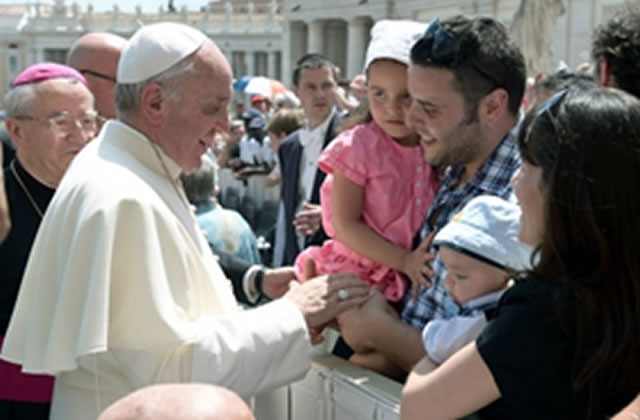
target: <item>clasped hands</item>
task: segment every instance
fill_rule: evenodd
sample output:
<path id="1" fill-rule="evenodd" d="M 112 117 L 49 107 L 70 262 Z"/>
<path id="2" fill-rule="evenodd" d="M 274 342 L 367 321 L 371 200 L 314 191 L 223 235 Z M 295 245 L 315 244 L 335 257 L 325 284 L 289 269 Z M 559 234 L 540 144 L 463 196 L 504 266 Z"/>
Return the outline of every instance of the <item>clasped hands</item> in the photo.
<path id="1" fill-rule="evenodd" d="M 369 285 L 352 274 L 344 273 L 315 276 L 315 267 L 310 259 L 305 265 L 303 282 L 298 282 L 294 268 L 288 267 L 265 270 L 262 287 L 265 294 L 271 298 L 277 298 L 282 297 L 291 301 L 298 307 L 304 317 L 310 332 L 312 344 L 319 344 L 323 339 L 321 333 L 323 328 L 339 314 L 349 309 L 359 306 L 369 299 L 371 293 Z"/>

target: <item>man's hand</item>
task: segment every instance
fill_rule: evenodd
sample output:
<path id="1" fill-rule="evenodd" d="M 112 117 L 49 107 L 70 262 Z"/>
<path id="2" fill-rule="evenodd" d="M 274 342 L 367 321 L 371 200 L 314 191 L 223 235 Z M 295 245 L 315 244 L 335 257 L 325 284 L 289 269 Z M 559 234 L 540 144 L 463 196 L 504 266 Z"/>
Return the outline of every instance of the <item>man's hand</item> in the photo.
<path id="1" fill-rule="evenodd" d="M 279 268 L 269 269 L 265 270 L 262 282 L 262 289 L 265 295 L 272 299 L 276 299 L 282 297 L 290 288 L 290 283 L 296 280 L 295 268 L 291 267 L 283 267 Z"/>
<path id="2" fill-rule="evenodd" d="M 371 297 L 361 306 L 345 313 L 338 318 L 339 329 L 344 339 L 351 348 L 357 353 L 365 353 L 376 349 L 372 340 L 372 334 L 375 334 L 376 326 L 377 322 L 384 322 L 390 319 L 400 320 L 397 313 L 386 301 L 383 295 L 379 291 L 375 290 L 371 293 Z"/>
<path id="3" fill-rule="evenodd" d="M 321 210 L 321 206 L 316 204 L 304 203 L 303 205 L 303 209 L 295 215 L 293 222 L 296 232 L 306 236 L 310 236 L 316 233 L 320 227 L 322 221 Z"/>
<path id="4" fill-rule="evenodd" d="M 294 302 L 300 309 L 310 329 L 321 327 L 344 311 L 362 304 L 369 298 L 369 286 L 354 275 L 341 273 L 316 277 L 303 283 L 291 282 L 290 290 L 283 296 Z"/>

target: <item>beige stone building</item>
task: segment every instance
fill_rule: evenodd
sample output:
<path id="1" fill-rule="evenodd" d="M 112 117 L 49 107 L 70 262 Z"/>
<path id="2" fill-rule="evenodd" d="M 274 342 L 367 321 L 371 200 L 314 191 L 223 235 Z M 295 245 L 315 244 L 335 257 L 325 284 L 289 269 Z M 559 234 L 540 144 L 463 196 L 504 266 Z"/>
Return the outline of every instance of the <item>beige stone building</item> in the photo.
<path id="1" fill-rule="evenodd" d="M 135 12 L 123 12 L 115 5 L 111 11 L 94 12 L 92 6 L 82 9 L 75 3 L 69 4 L 62 0 L 52 3 L 40 3 L 0 5 L 0 84 L 4 90 L 18 73 L 28 65 L 45 60 L 63 62 L 70 46 L 77 37 L 89 31 L 110 31 L 126 37 L 130 36 L 140 24 L 169 20 L 186 23 L 201 29 L 216 41 L 226 54 L 236 76 L 251 75 L 263 75 L 283 80 L 286 85 L 290 83 L 291 71 L 297 59 L 307 52 L 321 52 L 338 64 L 343 78 L 349 79 L 361 71 L 371 26 L 379 19 L 394 18 L 428 21 L 436 17 L 444 17 L 459 13 L 497 17 L 510 26 L 521 4 L 521 0 L 253 0 L 212 1 L 197 10 L 188 10 L 183 7 L 169 11 L 162 7 L 153 11 L 136 8 Z M 549 61 L 554 66 L 561 60 L 573 67 L 588 59 L 592 32 L 597 24 L 624 6 L 626 0 L 522 0 L 532 2 L 554 1 L 560 4 L 563 13 L 552 21 L 547 39 L 550 44 Z"/>
<path id="2" fill-rule="evenodd" d="M 412 19 L 426 22 L 436 17 L 445 17 L 460 13 L 471 15 L 487 15 L 500 19 L 510 27 L 521 4 L 520 0 L 324 0 L 286 0 L 282 8 L 283 20 L 283 68 L 291 68 L 297 58 L 306 52 L 323 52 L 343 69 L 343 75 L 350 78 L 361 71 L 365 51 L 369 36 L 368 31 L 374 22 L 383 18 Z M 572 67 L 588 60 L 592 32 L 596 25 L 629 2 L 624 0 L 557 0 L 563 10 L 562 14 L 555 19 L 551 27 L 552 34 L 547 34 L 551 45 L 552 62 L 554 67 L 562 60 Z M 521 0 L 539 4 L 548 0 Z M 284 74 L 284 80 L 288 82 L 288 74 Z"/>
<path id="3" fill-rule="evenodd" d="M 233 6 L 227 8 L 225 4 L 204 5 L 200 10 L 194 11 L 183 8 L 170 12 L 162 7 L 155 11 L 144 11 L 137 7 L 134 13 L 124 13 L 116 6 L 108 12 L 94 12 L 91 6 L 83 10 L 75 4 L 68 5 L 62 0 L 57 0 L 54 4 L 35 3 L 31 4 L 0 5 L 0 84 L 3 94 L 14 78 L 27 66 L 42 61 L 64 62 L 69 48 L 78 37 L 89 31 L 108 31 L 128 38 L 140 25 L 161 21 L 172 21 L 186 23 L 202 30 L 218 43 L 232 65 L 235 75 L 264 75 L 278 79 L 282 78 L 282 15 L 278 13 L 278 3 L 270 0 L 233 2 Z"/>

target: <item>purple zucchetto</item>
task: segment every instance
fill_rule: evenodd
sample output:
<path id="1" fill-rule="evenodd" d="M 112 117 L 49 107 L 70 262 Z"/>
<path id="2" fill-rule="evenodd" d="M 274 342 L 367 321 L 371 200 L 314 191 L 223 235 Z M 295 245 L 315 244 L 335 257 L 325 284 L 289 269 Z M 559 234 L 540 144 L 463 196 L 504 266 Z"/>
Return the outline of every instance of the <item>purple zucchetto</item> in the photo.
<path id="1" fill-rule="evenodd" d="M 67 78 L 76 79 L 86 86 L 87 86 L 87 82 L 83 75 L 76 70 L 68 66 L 50 62 L 46 62 L 44 63 L 39 63 L 31 66 L 26 69 L 16 77 L 11 86 L 13 88 L 22 85 L 34 83 L 56 78 Z"/>

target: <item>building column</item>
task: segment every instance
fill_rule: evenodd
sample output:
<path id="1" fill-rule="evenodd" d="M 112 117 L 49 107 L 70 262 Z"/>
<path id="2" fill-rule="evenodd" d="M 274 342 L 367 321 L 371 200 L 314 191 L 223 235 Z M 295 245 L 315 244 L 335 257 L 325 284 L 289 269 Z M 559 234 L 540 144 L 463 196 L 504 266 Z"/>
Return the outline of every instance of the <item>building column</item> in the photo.
<path id="1" fill-rule="evenodd" d="M 8 44 L 0 43 L 0 62 L 4 62 L 4 71 L 0 70 L 0 75 L 4 75 L 4 79 L 0 77 L 0 83 L 2 83 L 2 86 L 9 86 L 12 81 L 14 77 L 12 75 L 10 71 L 9 64 L 9 51 Z"/>
<path id="2" fill-rule="evenodd" d="M 31 49 L 31 51 L 32 63 L 33 64 L 45 61 L 44 54 L 44 49 L 35 47 Z M 27 64 L 30 65 L 31 65 L 31 64 Z"/>
<path id="3" fill-rule="evenodd" d="M 573 0 L 568 0 L 566 8 L 566 15 L 567 23 L 565 51 L 565 59 L 568 65 L 573 65 L 572 54 L 574 22 L 574 4 Z"/>
<path id="4" fill-rule="evenodd" d="M 248 76 L 254 76 L 255 74 L 255 55 L 254 51 L 247 51 L 246 53 L 247 65 L 247 72 L 246 72 Z"/>
<path id="5" fill-rule="evenodd" d="M 602 7 L 601 0 L 592 0 L 591 3 L 591 14 L 592 12 L 591 21 L 591 31 L 595 30 L 595 28 L 599 25 L 602 20 Z"/>
<path id="6" fill-rule="evenodd" d="M 348 21 L 348 27 L 347 62 L 346 77 L 350 80 L 357 74 L 362 72 L 366 50 L 366 43 L 368 26 L 366 20 L 361 18 L 356 18 Z"/>
<path id="7" fill-rule="evenodd" d="M 318 20 L 314 20 L 308 23 L 308 34 L 307 53 L 316 53 L 323 54 L 324 21 Z"/>
<path id="8" fill-rule="evenodd" d="M 284 84 L 288 86 L 292 83 L 290 70 L 292 61 L 291 34 L 292 26 L 290 21 L 285 20 L 282 26 L 283 30 L 282 37 L 282 43 L 281 66 L 282 72 L 281 79 Z"/>
<path id="9" fill-rule="evenodd" d="M 232 66 L 232 51 L 230 48 L 226 48 L 224 51 L 224 54 L 230 66 Z"/>
<path id="10" fill-rule="evenodd" d="M 267 73 L 268 77 L 272 78 L 276 78 L 275 64 L 276 56 L 275 52 L 271 51 L 267 51 Z"/>

